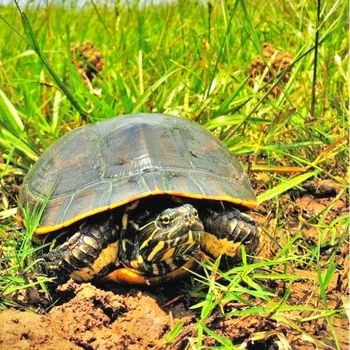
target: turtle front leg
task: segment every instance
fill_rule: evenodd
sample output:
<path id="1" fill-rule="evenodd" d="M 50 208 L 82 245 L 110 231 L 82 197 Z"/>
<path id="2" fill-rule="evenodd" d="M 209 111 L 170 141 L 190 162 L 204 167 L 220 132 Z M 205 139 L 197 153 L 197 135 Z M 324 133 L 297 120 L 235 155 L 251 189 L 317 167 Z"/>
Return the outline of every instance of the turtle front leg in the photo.
<path id="1" fill-rule="evenodd" d="M 105 275 L 117 265 L 118 261 L 118 243 L 119 229 L 112 216 L 101 221 L 93 223 L 88 221 L 79 226 L 79 230 L 74 234 L 63 244 L 50 251 L 49 253 L 43 255 L 43 259 L 42 268 L 49 276 L 56 277 L 56 283 L 61 284 L 68 280 L 70 277 L 79 282 L 92 280 L 96 277 Z"/>
<path id="2" fill-rule="evenodd" d="M 233 261 L 237 261 L 241 260 L 241 245 L 244 244 L 248 255 L 255 255 L 259 242 L 258 228 L 255 222 L 247 215 L 232 207 L 232 208 L 220 212 L 212 209 L 207 209 L 202 218 L 205 230 L 201 240 L 201 247 L 205 253 L 208 253 L 211 257 L 216 258 L 220 256 L 220 255 L 232 258 Z"/>

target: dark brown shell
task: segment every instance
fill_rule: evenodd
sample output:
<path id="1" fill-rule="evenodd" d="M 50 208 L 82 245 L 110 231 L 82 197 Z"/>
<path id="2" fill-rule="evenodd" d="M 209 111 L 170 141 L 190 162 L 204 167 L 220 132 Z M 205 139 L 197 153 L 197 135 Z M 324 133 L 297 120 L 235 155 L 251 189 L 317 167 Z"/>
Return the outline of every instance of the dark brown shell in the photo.
<path id="1" fill-rule="evenodd" d="M 170 194 L 193 198 L 213 200 L 222 200 L 250 207 L 256 206 L 256 199 L 247 175 L 237 160 L 221 142 L 200 125 L 182 118 L 158 114 L 136 114 L 122 116 L 98 123 L 84 126 L 69 133 L 57 140 L 39 159 L 25 178 L 20 195 L 20 205 L 24 208 L 28 207 L 32 210 L 36 206 L 47 202 L 37 233 L 46 233 L 68 226 L 81 219 L 125 204 L 137 199 L 153 195 Z"/>

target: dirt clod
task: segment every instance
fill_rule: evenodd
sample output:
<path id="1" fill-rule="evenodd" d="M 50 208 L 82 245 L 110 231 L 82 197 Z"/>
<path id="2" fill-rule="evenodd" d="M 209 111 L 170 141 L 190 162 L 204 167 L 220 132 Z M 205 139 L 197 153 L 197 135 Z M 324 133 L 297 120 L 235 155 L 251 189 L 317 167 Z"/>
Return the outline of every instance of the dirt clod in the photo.
<path id="1" fill-rule="evenodd" d="M 86 41 L 81 44 L 77 43 L 72 43 L 70 47 L 70 51 L 72 56 L 72 61 L 85 83 L 89 83 L 103 70 L 104 60 L 102 52 L 98 49 L 95 48 L 93 43 L 89 41 Z"/>
<path id="2" fill-rule="evenodd" d="M 0 324 L 6 325 L 0 329 L 0 349 L 12 349 L 13 344 L 18 344 L 17 349 L 38 349 L 41 344 L 45 344 L 45 349 L 58 349 L 62 350 L 71 349 L 133 349 L 152 348 L 157 349 L 162 347 L 164 334 L 169 330 L 169 317 L 158 305 L 153 297 L 141 293 L 131 294 L 127 296 L 101 290 L 89 284 L 78 285 L 70 281 L 66 286 L 61 287 L 61 292 L 69 289 L 74 290 L 75 296 L 67 302 L 55 307 L 46 315 L 40 315 L 30 312 L 22 312 L 13 309 L 0 313 Z"/>
<path id="3" fill-rule="evenodd" d="M 42 349 L 43 344 L 45 344 L 45 349 L 56 349 L 69 350 L 82 349 L 66 338 L 66 335 L 59 327 L 55 326 L 55 322 L 48 316 L 44 316 L 29 312 L 24 312 L 13 309 L 10 309 L 5 312 L 0 313 L 0 348 L 3 350 L 11 350 L 15 347 L 17 349 Z"/>
<path id="4" fill-rule="evenodd" d="M 250 66 L 249 73 L 249 78 L 248 82 L 252 87 L 260 81 L 265 84 L 264 90 L 268 90 L 272 87 L 272 83 L 276 77 L 283 71 L 283 75 L 281 78 L 281 83 L 285 84 L 289 81 L 290 77 L 292 59 L 292 55 L 287 52 L 279 51 L 270 43 L 264 43 L 262 49 L 263 58 L 259 56 L 255 58 L 252 62 Z M 271 97 L 276 97 L 280 95 L 282 91 L 280 84 L 273 87 L 269 95 Z"/>

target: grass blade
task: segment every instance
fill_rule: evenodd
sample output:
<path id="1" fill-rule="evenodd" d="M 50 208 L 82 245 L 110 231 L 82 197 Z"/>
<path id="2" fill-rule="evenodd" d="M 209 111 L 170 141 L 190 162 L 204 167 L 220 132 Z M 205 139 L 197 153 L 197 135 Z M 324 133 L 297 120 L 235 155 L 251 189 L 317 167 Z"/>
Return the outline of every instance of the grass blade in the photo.
<path id="1" fill-rule="evenodd" d="M 265 201 L 270 200 L 278 196 L 292 188 L 297 186 L 308 179 L 315 176 L 319 173 L 319 170 L 315 170 L 292 178 L 284 181 L 282 182 L 278 185 L 268 190 L 261 194 L 257 197 L 257 200 L 259 204 Z"/>
<path id="2" fill-rule="evenodd" d="M 73 95 L 68 88 L 59 77 L 51 66 L 46 59 L 43 54 L 36 39 L 34 32 L 32 28 L 29 20 L 24 12 L 20 8 L 16 0 L 14 1 L 20 14 L 22 19 L 22 23 L 26 33 L 29 39 L 33 49 L 37 54 L 41 61 L 56 83 L 63 92 L 67 97 L 71 103 L 83 118 L 87 119 L 88 115 L 87 111 L 82 108 L 81 107 Z"/>
<path id="3" fill-rule="evenodd" d="M 10 131 L 14 134 L 19 135 L 17 134 L 21 134 L 24 130 L 24 126 L 20 117 L 16 109 L 12 104 L 4 92 L 0 88 L 0 112 L 2 116 L 1 120 L 0 118 L 0 123 Z"/>

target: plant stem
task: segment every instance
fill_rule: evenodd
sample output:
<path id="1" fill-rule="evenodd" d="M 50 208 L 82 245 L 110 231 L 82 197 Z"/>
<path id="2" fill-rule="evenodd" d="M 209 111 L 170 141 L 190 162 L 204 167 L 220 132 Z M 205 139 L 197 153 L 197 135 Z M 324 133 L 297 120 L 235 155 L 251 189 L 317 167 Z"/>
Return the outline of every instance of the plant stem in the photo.
<path id="1" fill-rule="evenodd" d="M 316 96 L 317 72 L 318 53 L 319 41 L 319 28 L 320 18 L 321 4 L 321 0 L 317 0 L 317 16 L 316 23 L 315 40 L 314 55 L 313 76 L 312 88 L 311 95 L 312 93 L 311 102 L 310 116 L 311 120 L 315 120 L 315 116 Z"/>

